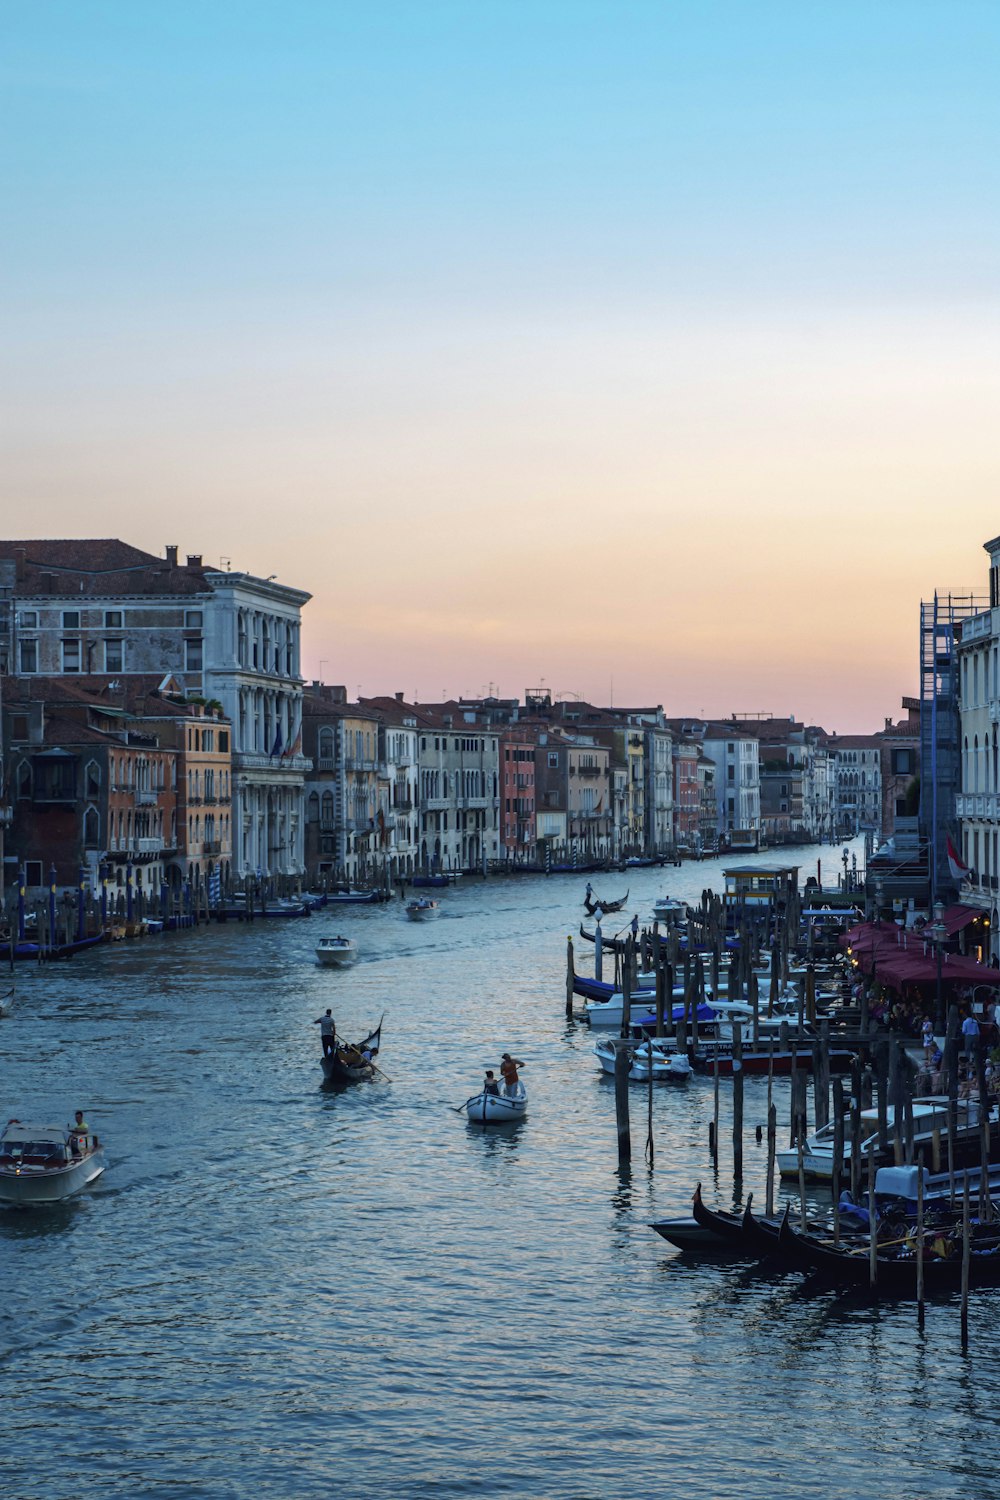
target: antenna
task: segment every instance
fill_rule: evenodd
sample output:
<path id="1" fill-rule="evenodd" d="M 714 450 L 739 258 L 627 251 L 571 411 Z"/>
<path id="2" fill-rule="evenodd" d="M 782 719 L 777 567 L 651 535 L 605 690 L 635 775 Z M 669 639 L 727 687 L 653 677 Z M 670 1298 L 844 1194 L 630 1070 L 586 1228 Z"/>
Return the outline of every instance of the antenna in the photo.
<path id="1" fill-rule="evenodd" d="M 219 564 L 220 568 L 224 566 L 228 572 L 231 565 L 231 559 L 227 557 L 219 557 Z"/>

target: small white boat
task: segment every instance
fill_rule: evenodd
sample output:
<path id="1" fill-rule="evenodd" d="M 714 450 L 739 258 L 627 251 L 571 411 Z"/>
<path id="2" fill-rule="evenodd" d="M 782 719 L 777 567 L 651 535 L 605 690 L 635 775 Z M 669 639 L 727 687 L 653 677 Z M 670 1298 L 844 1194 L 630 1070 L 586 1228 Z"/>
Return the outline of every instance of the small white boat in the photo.
<path id="1" fill-rule="evenodd" d="M 914 1151 L 931 1146 L 935 1131 L 942 1142 L 947 1139 L 949 1112 L 948 1096 L 914 1097 L 912 1104 Z M 831 1179 L 833 1175 L 835 1126 L 832 1122 L 806 1137 L 802 1154 L 803 1174 L 808 1179 Z M 976 1148 L 976 1159 L 982 1128 L 978 1100 L 957 1100 L 957 1130 L 954 1143 L 959 1150 Z M 861 1111 L 860 1158 L 866 1166 L 869 1148 L 873 1149 L 877 1166 L 888 1165 L 892 1154 L 884 1155 L 879 1146 L 879 1111 L 876 1107 Z M 795 1178 L 799 1171 L 798 1147 L 776 1152 L 776 1159 L 780 1176 Z M 849 1174 L 851 1157 L 851 1127 L 849 1114 L 843 1121 L 843 1155 L 841 1171 Z M 894 1132 L 895 1107 L 887 1104 L 886 1111 L 890 1148 Z M 995 1133 L 996 1114 L 990 1116 Z"/>
<path id="2" fill-rule="evenodd" d="M 653 1081 L 687 1082 L 694 1070 L 689 1058 L 664 1040 L 658 1041 L 654 1040 L 637 1045 L 632 1053 L 629 1078 L 648 1082 L 650 1074 L 650 1051 L 652 1056 Z M 605 1073 L 614 1074 L 616 1049 L 610 1041 L 599 1041 L 593 1049 Z"/>
<path id="3" fill-rule="evenodd" d="M 488 1094 L 484 1091 L 466 1102 L 465 1107 L 469 1121 L 487 1124 L 510 1123 L 524 1118 L 527 1107 L 527 1099 L 523 1084 L 518 1081 L 513 1094 L 501 1093 L 496 1095 Z"/>
<path id="4" fill-rule="evenodd" d="M 91 1184 L 105 1169 L 103 1149 L 95 1135 L 80 1133 L 71 1128 L 27 1123 L 12 1118 L 0 1134 L 0 1201 L 25 1205 L 55 1203 L 71 1196 Z"/>
<path id="5" fill-rule="evenodd" d="M 440 908 L 439 902 L 428 898 L 417 898 L 408 902 L 405 907 L 405 914 L 408 919 L 415 921 L 423 921 L 438 915 Z"/>
<path id="6" fill-rule="evenodd" d="M 685 903 L 668 896 L 662 896 L 655 901 L 652 908 L 654 917 L 660 922 L 664 922 L 675 925 L 685 921 L 687 914 L 687 908 Z"/>
<path id="7" fill-rule="evenodd" d="M 353 962 L 357 956 L 357 944 L 351 939 L 341 936 L 322 938 L 316 946 L 316 956 L 319 963 L 325 966 L 343 967 Z"/>

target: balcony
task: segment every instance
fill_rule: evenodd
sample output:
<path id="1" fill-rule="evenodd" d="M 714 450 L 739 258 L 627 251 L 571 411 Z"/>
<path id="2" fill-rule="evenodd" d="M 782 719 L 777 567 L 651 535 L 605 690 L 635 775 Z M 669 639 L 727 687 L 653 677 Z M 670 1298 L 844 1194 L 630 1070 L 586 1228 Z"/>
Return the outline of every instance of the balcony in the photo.
<path id="1" fill-rule="evenodd" d="M 148 836 L 146 837 L 137 837 L 132 840 L 133 851 L 138 854 L 154 854 L 163 851 L 166 846 L 162 836 Z"/>
<path id="2" fill-rule="evenodd" d="M 316 759 L 314 763 L 315 767 L 318 771 L 336 771 L 337 767 L 336 759 L 334 757 L 322 756 Z"/>
<path id="3" fill-rule="evenodd" d="M 207 839 L 202 841 L 201 848 L 203 854 L 209 856 L 213 855 L 217 856 L 221 854 L 222 850 L 222 845 L 220 840 L 209 840 Z"/>
<path id="4" fill-rule="evenodd" d="M 158 799 L 158 793 L 154 790 L 136 788 L 133 793 L 134 803 L 139 806 L 156 806 Z"/>
<path id="5" fill-rule="evenodd" d="M 579 765 L 576 769 L 581 777 L 594 778 L 598 777 L 606 773 L 605 768 L 598 766 Z M 571 773 L 575 769 L 571 767 Z"/>

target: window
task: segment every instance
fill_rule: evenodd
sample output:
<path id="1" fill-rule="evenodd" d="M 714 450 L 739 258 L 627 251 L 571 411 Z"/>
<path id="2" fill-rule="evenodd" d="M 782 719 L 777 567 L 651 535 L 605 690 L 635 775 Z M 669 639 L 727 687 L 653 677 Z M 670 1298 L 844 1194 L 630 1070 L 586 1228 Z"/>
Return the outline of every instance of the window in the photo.
<path id="1" fill-rule="evenodd" d="M 104 645 L 105 660 L 104 669 L 106 673 L 115 673 L 124 671 L 124 653 L 123 640 L 105 640 Z"/>
<path id="2" fill-rule="evenodd" d="M 19 619 L 19 623 L 22 628 L 37 628 L 38 620 L 38 615 L 36 610 L 26 610 L 20 612 Z"/>
<path id="3" fill-rule="evenodd" d="M 201 629 L 203 622 L 203 615 L 201 610 L 185 610 L 185 628 L 196 629 Z"/>
<path id="4" fill-rule="evenodd" d="M 228 731 L 220 730 L 219 735 L 219 748 L 220 752 L 228 752 L 229 748 L 229 736 Z"/>
<path id="5" fill-rule="evenodd" d="M 26 639 L 19 642 L 20 661 L 20 673 L 25 674 L 32 674 L 38 672 L 38 642 L 34 639 Z"/>
<path id="6" fill-rule="evenodd" d="M 559 757 L 558 752 L 548 752 L 547 759 L 547 764 L 549 768 L 558 768 L 559 762 Z"/>
<path id="7" fill-rule="evenodd" d="M 80 616 L 79 611 L 63 611 L 62 616 L 62 628 L 65 630 L 80 629 Z"/>
<path id="8" fill-rule="evenodd" d="M 119 610 L 106 610 L 104 614 L 104 625 L 106 629 L 123 629 L 123 613 Z"/>
<path id="9" fill-rule="evenodd" d="M 62 640 L 62 672 L 67 673 L 78 673 L 80 669 L 80 640 Z"/>
<path id="10" fill-rule="evenodd" d="M 185 671 L 202 671 L 203 661 L 202 638 L 185 640 Z"/>
<path id="11" fill-rule="evenodd" d="M 892 768 L 893 774 L 902 775 L 912 774 L 912 751 L 907 748 L 892 749 Z"/>

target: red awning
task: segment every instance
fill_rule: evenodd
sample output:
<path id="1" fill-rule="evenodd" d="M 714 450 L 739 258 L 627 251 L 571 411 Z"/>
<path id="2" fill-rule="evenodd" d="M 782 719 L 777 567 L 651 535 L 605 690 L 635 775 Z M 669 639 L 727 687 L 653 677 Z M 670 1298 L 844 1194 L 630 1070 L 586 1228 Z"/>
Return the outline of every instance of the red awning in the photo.
<path id="1" fill-rule="evenodd" d="M 957 904 L 944 909 L 942 920 L 950 937 L 980 917 L 985 915 L 984 911 L 961 904 Z"/>

